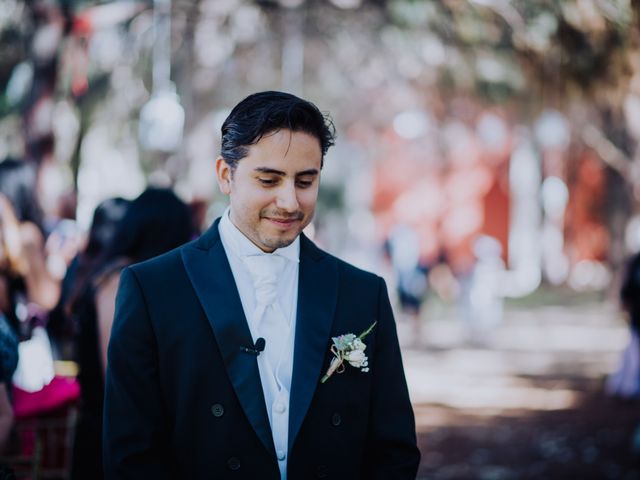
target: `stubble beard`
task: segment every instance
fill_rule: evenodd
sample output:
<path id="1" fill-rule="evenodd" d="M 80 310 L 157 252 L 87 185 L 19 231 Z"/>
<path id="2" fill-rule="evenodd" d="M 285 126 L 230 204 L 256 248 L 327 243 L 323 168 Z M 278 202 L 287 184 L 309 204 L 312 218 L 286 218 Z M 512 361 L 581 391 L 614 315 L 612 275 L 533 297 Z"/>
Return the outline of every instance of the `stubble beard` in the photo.
<path id="1" fill-rule="evenodd" d="M 261 239 L 261 243 L 270 250 L 273 251 L 277 249 L 286 247 L 292 244 L 295 240 L 299 234 L 291 240 L 287 239 L 280 239 L 282 238 L 277 239 L 265 238 Z"/>
<path id="2" fill-rule="evenodd" d="M 273 215 L 269 212 L 264 212 L 266 213 L 260 217 L 269 217 L 290 218 L 301 221 L 301 223 L 295 234 L 291 237 L 284 238 L 279 236 L 260 236 L 259 240 L 264 246 L 273 251 L 277 249 L 286 247 L 292 244 L 299 236 L 306 227 L 312 220 L 314 212 L 311 212 L 306 219 L 302 212 L 297 212 L 294 214 L 277 214 Z"/>

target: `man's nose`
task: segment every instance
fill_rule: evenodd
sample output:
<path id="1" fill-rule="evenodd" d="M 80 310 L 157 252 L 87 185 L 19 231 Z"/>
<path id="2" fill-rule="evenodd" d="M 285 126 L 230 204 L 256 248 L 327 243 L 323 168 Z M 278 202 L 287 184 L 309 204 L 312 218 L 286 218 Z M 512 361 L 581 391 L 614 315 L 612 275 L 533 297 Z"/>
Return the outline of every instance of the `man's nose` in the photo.
<path id="1" fill-rule="evenodd" d="M 294 212 L 298 210 L 299 206 L 295 185 L 291 184 L 285 184 L 279 189 L 278 194 L 276 200 L 276 206 L 280 209 L 289 212 Z"/>

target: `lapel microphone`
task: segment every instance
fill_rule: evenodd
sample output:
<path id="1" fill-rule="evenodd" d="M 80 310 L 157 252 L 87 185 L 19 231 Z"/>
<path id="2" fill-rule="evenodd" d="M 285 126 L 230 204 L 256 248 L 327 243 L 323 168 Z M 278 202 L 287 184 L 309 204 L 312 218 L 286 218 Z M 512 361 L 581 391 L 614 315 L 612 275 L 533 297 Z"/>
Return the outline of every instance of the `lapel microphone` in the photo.
<path id="1" fill-rule="evenodd" d="M 239 349 L 245 353 L 251 354 L 257 356 L 263 351 L 264 351 L 266 343 L 265 339 L 261 337 L 259 337 L 256 341 L 253 347 L 249 347 L 241 346 Z"/>

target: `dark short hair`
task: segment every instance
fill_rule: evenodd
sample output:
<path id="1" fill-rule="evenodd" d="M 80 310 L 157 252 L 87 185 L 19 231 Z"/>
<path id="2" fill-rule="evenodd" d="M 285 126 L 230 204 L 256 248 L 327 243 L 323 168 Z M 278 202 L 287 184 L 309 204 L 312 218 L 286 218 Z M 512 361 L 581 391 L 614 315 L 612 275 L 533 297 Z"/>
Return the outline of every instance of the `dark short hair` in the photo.
<path id="1" fill-rule="evenodd" d="M 13 207 L 15 211 L 17 219 L 21 222 L 31 222 L 35 224 L 43 231 L 42 212 L 36 196 L 37 184 L 37 174 L 35 165 L 30 162 L 13 158 L 7 158 L 0 163 L 0 193 L 6 196 Z"/>
<path id="2" fill-rule="evenodd" d="M 97 258 L 105 249 L 110 244 L 119 223 L 125 215 L 131 202 L 119 197 L 107 199 L 103 201 L 95 208 L 86 246 L 84 252 L 84 256 L 93 259 Z"/>
<path id="3" fill-rule="evenodd" d="M 310 134 L 319 140 L 323 160 L 328 148 L 334 145 L 335 133 L 335 128 L 332 121 L 328 115 L 324 114 L 312 103 L 288 93 L 273 91 L 266 91 L 250 95 L 235 106 L 222 125 L 221 157 L 232 168 L 237 167 L 237 162 L 248 154 L 248 147 L 258 142 L 265 135 L 283 129 Z"/>
<path id="4" fill-rule="evenodd" d="M 114 259 L 125 257 L 134 262 L 139 262 L 156 256 L 173 249 L 191 240 L 196 233 L 189 207 L 177 197 L 175 193 L 169 189 L 149 187 L 128 205 L 126 212 L 118 224 L 109 245 L 105 249 L 104 263 L 108 263 Z"/>

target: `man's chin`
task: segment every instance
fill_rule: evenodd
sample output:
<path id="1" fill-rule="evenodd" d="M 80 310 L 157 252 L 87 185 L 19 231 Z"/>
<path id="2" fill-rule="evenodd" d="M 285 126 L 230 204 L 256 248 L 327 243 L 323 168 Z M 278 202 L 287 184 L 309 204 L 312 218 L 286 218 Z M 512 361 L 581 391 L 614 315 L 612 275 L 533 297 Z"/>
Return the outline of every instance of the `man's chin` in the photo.
<path id="1" fill-rule="evenodd" d="M 262 244 L 266 247 L 271 250 L 275 250 L 280 248 L 284 248 L 292 244 L 298 236 L 299 232 L 294 235 L 280 236 L 276 237 L 272 237 L 265 239 L 263 239 Z"/>

